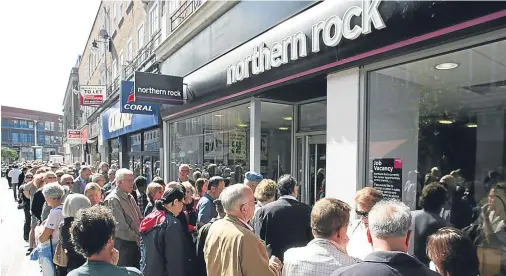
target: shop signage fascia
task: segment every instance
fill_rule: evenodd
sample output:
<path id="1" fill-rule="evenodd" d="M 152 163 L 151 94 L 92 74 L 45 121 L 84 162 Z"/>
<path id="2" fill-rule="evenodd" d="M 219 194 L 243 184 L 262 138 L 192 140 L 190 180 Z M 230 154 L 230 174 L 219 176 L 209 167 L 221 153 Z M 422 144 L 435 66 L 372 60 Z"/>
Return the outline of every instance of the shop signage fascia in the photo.
<path id="1" fill-rule="evenodd" d="M 120 107 L 121 113 L 142 114 L 151 115 L 159 113 L 159 105 L 151 103 L 140 102 L 136 99 L 134 91 L 134 82 L 128 81 L 121 81 L 120 92 Z"/>
<path id="2" fill-rule="evenodd" d="M 80 95 L 80 105 L 85 106 L 99 106 L 103 104 L 105 102 L 106 98 L 106 86 L 104 85 L 81 85 L 79 89 Z"/>
<path id="3" fill-rule="evenodd" d="M 307 57 L 309 51 L 315 54 L 320 52 L 320 43 L 322 42 L 328 47 L 337 47 L 343 39 L 353 40 L 357 39 L 360 35 L 366 35 L 372 32 L 373 27 L 378 30 L 385 28 L 386 25 L 379 11 L 379 6 L 383 0 L 366 0 L 361 2 L 361 6 L 354 5 L 348 8 L 342 17 L 334 15 L 311 26 L 310 38 L 304 32 L 300 31 L 286 37 L 280 41 L 274 43 L 269 47 L 263 42 L 253 48 L 253 53 L 241 60 L 228 66 L 226 74 L 227 78 L 227 86 L 248 78 L 252 75 L 257 75 L 269 70 L 299 59 Z M 352 21 L 356 17 L 361 17 L 361 25 L 352 25 Z"/>
<path id="4" fill-rule="evenodd" d="M 183 96 L 183 78 L 181 77 L 141 72 L 135 72 L 134 77 L 134 100 L 140 102 L 175 105 L 181 105 L 184 103 Z"/>
<path id="5" fill-rule="evenodd" d="M 116 103 L 106 110 L 101 113 L 101 136 L 104 141 L 113 138 L 126 134 L 155 126 L 159 124 L 159 111 L 155 111 L 155 114 L 151 115 L 139 114 L 126 113 L 122 113 L 120 109 L 120 102 L 116 102 Z"/>

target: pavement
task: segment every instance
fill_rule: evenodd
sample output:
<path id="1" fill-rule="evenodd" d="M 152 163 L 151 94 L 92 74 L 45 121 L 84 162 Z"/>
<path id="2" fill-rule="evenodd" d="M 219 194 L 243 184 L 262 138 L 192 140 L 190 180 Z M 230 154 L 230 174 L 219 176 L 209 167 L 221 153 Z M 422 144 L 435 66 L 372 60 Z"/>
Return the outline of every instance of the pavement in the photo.
<path id="1" fill-rule="evenodd" d="M 24 215 L 22 210 L 17 210 L 17 202 L 14 201 L 12 190 L 8 188 L 8 184 L 6 178 L 1 178 L 0 181 L 0 276 L 37 276 L 42 275 L 37 261 L 31 261 L 27 255 L 28 243 L 24 241 L 23 236 Z"/>

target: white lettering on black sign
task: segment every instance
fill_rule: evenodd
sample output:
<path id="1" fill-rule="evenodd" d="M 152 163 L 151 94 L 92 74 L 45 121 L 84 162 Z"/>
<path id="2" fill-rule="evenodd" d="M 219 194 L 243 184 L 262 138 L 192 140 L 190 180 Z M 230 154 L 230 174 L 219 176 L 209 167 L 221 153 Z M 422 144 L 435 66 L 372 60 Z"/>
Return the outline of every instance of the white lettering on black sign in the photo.
<path id="1" fill-rule="evenodd" d="M 398 158 L 385 158 L 381 159 L 373 159 L 373 187 L 382 193 L 385 198 L 390 199 L 402 200 L 402 160 Z"/>
<path id="2" fill-rule="evenodd" d="M 372 30 L 372 26 L 378 30 L 387 27 L 378 10 L 381 0 L 362 0 L 362 7 L 358 6 L 352 6 L 345 12 L 342 18 L 334 15 L 325 20 L 314 24 L 311 29 L 311 51 L 317 54 L 320 50 L 320 40 L 323 40 L 324 44 L 329 47 L 335 47 L 340 43 L 343 38 L 350 40 L 354 40 L 362 34 L 369 34 Z M 308 37 L 302 32 L 298 32 L 285 38 L 280 42 L 276 42 L 269 48 L 263 42 L 253 48 L 253 53 L 242 60 L 230 65 L 227 69 L 227 83 L 228 85 L 241 81 L 250 77 L 250 74 L 257 75 L 271 69 L 307 56 L 308 54 L 307 43 Z M 352 27 L 352 18 L 361 16 L 361 26 L 356 25 Z"/>

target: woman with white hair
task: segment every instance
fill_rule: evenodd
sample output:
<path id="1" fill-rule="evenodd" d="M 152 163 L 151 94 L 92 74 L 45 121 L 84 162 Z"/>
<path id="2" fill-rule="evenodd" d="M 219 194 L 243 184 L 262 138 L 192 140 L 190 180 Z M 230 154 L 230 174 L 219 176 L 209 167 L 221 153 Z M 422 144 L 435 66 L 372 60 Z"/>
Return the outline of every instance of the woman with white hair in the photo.
<path id="1" fill-rule="evenodd" d="M 39 231 L 36 230 L 36 236 L 40 244 L 36 250 L 32 254 L 32 260 L 37 256 L 41 265 L 43 274 L 45 276 L 51 276 L 55 275 L 55 268 L 53 262 L 54 250 L 56 247 L 60 234 L 59 228 L 60 224 L 63 220 L 62 207 L 62 199 L 65 195 L 65 191 L 63 187 L 57 183 L 51 183 L 45 185 L 42 190 L 45 199 L 48 205 L 52 208 L 47 219 L 39 227 Z"/>
<path id="2" fill-rule="evenodd" d="M 74 246 L 71 241 L 70 228 L 73 221 L 78 211 L 82 209 L 89 208 L 91 204 L 90 200 L 86 196 L 79 194 L 70 194 L 65 201 L 63 208 L 63 213 L 64 221 L 61 227 L 60 240 L 62 247 L 65 251 L 67 255 L 68 259 L 68 263 L 66 269 L 67 273 L 81 266 L 85 263 L 86 259 L 80 254 L 76 253 Z"/>

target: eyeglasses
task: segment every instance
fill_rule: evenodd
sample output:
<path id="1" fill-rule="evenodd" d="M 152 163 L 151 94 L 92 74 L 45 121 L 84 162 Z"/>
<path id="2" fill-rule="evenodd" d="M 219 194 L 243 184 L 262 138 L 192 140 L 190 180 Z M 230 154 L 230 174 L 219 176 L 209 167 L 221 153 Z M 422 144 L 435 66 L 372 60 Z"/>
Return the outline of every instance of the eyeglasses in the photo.
<path id="1" fill-rule="evenodd" d="M 74 183 L 71 181 L 66 181 L 68 182 L 64 182 L 61 184 L 66 185 L 71 185 Z"/>
<path id="2" fill-rule="evenodd" d="M 357 215 L 361 217 L 368 218 L 368 216 L 369 212 L 367 211 L 359 211 L 357 210 L 355 211 Z"/>
<path id="3" fill-rule="evenodd" d="M 27 176 L 24 178 L 28 179 L 32 179 L 34 177 L 32 176 Z"/>

